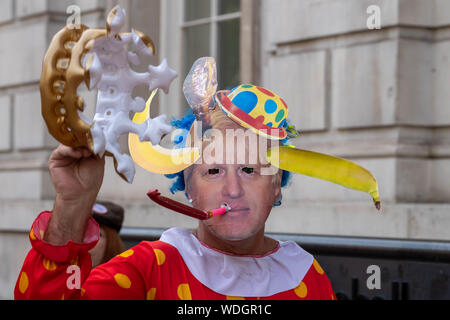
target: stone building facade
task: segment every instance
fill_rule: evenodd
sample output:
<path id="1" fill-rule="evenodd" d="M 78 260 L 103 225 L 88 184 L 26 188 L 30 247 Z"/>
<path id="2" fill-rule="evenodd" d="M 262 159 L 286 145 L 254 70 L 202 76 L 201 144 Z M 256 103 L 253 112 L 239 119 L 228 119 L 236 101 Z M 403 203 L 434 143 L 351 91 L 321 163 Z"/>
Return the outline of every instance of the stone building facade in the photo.
<path id="1" fill-rule="evenodd" d="M 240 12 L 229 17 L 240 19 L 239 39 L 240 81 L 260 84 L 280 94 L 288 103 L 292 121 L 302 133 L 296 147 L 328 153 L 354 160 L 372 171 L 378 180 L 382 205 L 381 214 L 375 210 L 368 195 L 304 176 L 295 176 L 290 186 L 283 191 L 283 205 L 273 210 L 266 231 L 307 234 L 348 235 L 389 238 L 450 240 L 450 89 L 450 0 L 240 0 Z M 170 66 L 178 71 L 182 70 L 182 0 L 122 0 L 2 0 L 0 4 L 0 219 L 0 298 L 11 298 L 15 281 L 26 253 L 30 247 L 27 235 L 32 222 L 40 211 L 51 210 L 54 191 L 48 174 L 47 159 L 57 143 L 48 133 L 40 112 L 39 81 L 43 57 L 52 37 L 68 21 L 67 6 L 76 5 L 81 8 L 81 22 L 91 27 L 104 27 L 106 13 L 118 2 L 128 11 L 128 25 L 148 33 L 156 43 L 157 55 L 148 61 L 156 65 L 166 56 Z M 137 176 L 131 186 L 114 173 L 112 161 L 108 161 L 100 198 L 121 203 L 126 209 L 125 227 L 167 228 L 172 226 L 195 227 L 195 221 L 154 206 L 146 197 L 146 191 L 156 187 L 168 195 L 169 180 L 137 168 Z M 159 95 L 155 112 L 176 116 L 181 115 L 185 107 L 181 101 L 181 78 L 174 82 L 168 95 Z M 368 29 L 367 22 L 371 15 L 366 9 L 375 4 L 380 10 L 381 29 Z M 86 93 L 87 105 L 95 106 L 95 95 Z M 176 198 L 184 201 L 184 195 L 178 194 Z"/>

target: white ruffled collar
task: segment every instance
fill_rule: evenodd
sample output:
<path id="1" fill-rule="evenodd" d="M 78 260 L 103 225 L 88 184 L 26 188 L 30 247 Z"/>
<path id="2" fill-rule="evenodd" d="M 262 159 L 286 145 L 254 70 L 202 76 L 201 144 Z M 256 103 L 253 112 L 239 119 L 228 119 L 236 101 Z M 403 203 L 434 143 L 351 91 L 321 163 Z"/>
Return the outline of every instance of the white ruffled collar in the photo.
<path id="1" fill-rule="evenodd" d="M 181 228 L 171 228 L 163 233 L 160 240 L 170 244 L 178 250 L 193 276 L 204 285 L 217 293 L 229 296 L 256 297 L 269 296 L 295 288 L 300 284 L 313 262 L 313 256 L 304 250 L 293 241 L 279 241 L 279 248 L 273 252 L 260 257 L 240 256 L 225 254 L 205 246 L 189 231 Z"/>

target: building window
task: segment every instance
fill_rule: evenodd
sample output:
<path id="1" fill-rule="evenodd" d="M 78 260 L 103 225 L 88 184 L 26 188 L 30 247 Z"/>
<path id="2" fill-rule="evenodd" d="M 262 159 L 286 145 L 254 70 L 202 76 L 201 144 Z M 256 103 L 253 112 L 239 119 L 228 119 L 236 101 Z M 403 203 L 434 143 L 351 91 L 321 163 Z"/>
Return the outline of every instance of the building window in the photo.
<path id="1" fill-rule="evenodd" d="M 183 71 L 182 78 L 185 78 L 195 60 L 204 56 L 211 56 L 215 58 L 217 63 L 217 73 L 219 89 L 225 89 L 235 87 L 240 81 L 240 0 L 184 0 L 182 31 L 183 47 Z"/>

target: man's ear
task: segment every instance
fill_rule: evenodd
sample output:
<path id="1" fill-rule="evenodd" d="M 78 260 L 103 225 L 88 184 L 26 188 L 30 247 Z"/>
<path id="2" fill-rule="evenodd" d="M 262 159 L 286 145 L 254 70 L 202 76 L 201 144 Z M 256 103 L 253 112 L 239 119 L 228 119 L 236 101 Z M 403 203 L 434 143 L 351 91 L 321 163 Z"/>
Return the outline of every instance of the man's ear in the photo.
<path id="1" fill-rule="evenodd" d="M 281 170 L 280 170 L 275 174 L 277 175 L 274 182 L 276 184 L 274 185 L 275 191 L 274 189 L 275 200 L 276 202 L 280 200 L 281 196 L 281 183 L 283 171 Z"/>
<path id="2" fill-rule="evenodd" d="M 277 177 L 275 182 L 274 183 L 274 196 L 275 202 L 279 201 L 281 198 L 281 175 L 279 178 Z"/>

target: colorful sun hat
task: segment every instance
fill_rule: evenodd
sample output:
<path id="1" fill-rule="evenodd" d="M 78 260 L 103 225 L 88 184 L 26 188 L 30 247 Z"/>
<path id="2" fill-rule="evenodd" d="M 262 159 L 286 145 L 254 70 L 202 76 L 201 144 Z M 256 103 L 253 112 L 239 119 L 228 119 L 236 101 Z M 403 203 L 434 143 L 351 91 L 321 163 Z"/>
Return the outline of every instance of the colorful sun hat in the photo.
<path id="1" fill-rule="evenodd" d="M 226 114 L 233 120 L 240 125 L 270 139 L 286 139 L 287 133 L 283 126 L 286 121 L 288 113 L 288 108 L 283 99 L 271 91 L 261 87 L 249 84 L 243 84 L 229 91 L 218 91 L 215 96 L 215 101 Z"/>

